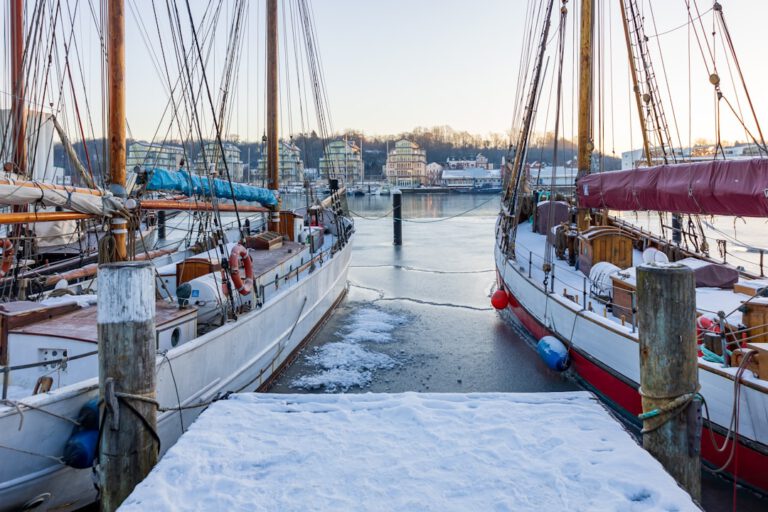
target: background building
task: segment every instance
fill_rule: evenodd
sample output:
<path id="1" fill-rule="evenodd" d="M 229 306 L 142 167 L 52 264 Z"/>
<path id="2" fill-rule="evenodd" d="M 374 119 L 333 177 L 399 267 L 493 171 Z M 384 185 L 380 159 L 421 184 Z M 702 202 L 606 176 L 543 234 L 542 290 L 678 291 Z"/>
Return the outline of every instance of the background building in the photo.
<path id="1" fill-rule="evenodd" d="M 280 186 L 297 185 L 302 185 L 304 177 L 304 164 L 301 158 L 301 150 L 292 142 L 279 141 L 279 149 L 278 162 Z M 267 167 L 267 157 L 268 153 L 265 146 L 264 152 L 259 159 L 255 177 L 254 175 L 251 180 L 258 184 L 268 186 Z"/>
<path id="2" fill-rule="evenodd" d="M 326 145 L 324 153 L 320 159 L 319 168 L 321 176 L 332 176 L 341 177 L 345 184 L 352 184 L 363 180 L 363 164 L 360 147 L 353 142 L 345 140 L 337 140 Z"/>
<path id="3" fill-rule="evenodd" d="M 130 172 L 137 166 L 146 169 L 160 168 L 172 171 L 178 170 L 181 162 L 184 158 L 184 149 L 180 146 L 164 143 L 150 143 L 142 141 L 138 141 L 130 144 L 127 157 L 127 168 Z"/>
<path id="4" fill-rule="evenodd" d="M 575 189 L 575 184 L 578 173 L 575 161 L 567 162 L 565 166 L 558 166 L 554 168 L 550 165 L 539 162 L 534 162 L 530 164 L 526 164 L 524 168 L 525 178 L 530 190 L 551 191 L 557 193 L 572 194 Z"/>
<path id="5" fill-rule="evenodd" d="M 26 172 L 27 176 L 38 180 L 51 182 L 53 178 L 53 147 L 58 140 L 54 140 L 54 126 L 50 114 L 37 112 L 29 110 L 26 114 Z M 9 118 L 11 112 L 7 109 L 2 109 L 0 113 L 0 165 L 9 162 L 14 162 L 14 151 L 15 145 L 13 141 L 16 133 L 15 128 Z M 4 141 L 5 136 L 12 140 Z"/>
<path id="6" fill-rule="evenodd" d="M 501 189 L 501 174 L 500 169 L 470 168 L 464 168 L 460 169 L 443 169 L 441 184 L 450 190 L 461 192 L 466 192 Z"/>
<path id="7" fill-rule="evenodd" d="M 226 169 L 221 156 L 221 148 L 218 142 L 211 141 L 204 144 L 200 153 L 196 158 L 194 167 L 195 171 L 201 174 L 205 173 L 205 165 L 207 164 L 209 172 L 215 172 L 220 178 L 226 178 L 226 170 L 229 170 L 229 175 L 233 182 L 243 182 L 243 175 L 244 165 L 241 159 L 241 151 L 236 145 L 226 142 L 222 143 L 226 160 Z"/>
<path id="8" fill-rule="evenodd" d="M 468 169 L 472 168 L 491 169 L 492 167 L 488 159 L 482 153 L 478 153 L 474 159 L 452 159 L 449 157 L 446 162 L 446 168 L 451 169 Z"/>
<path id="9" fill-rule="evenodd" d="M 697 161 L 707 161 L 715 159 L 743 159 L 752 158 L 764 155 L 755 144 L 738 144 L 717 149 L 714 145 L 706 144 L 697 145 L 691 148 L 674 148 L 675 158 L 678 162 Z M 621 169 L 629 169 L 648 166 L 643 148 L 622 152 Z M 652 165 L 661 165 L 665 163 L 659 147 L 651 147 Z M 671 164 L 675 160 L 668 155 L 668 160 Z"/>
<path id="10" fill-rule="evenodd" d="M 418 187 L 416 186 L 427 184 L 428 180 L 426 170 L 426 152 L 416 144 L 407 140 L 401 140 L 395 143 L 395 148 L 388 153 L 387 160 L 385 166 L 385 174 L 390 184 L 400 187 Z"/>
<path id="11" fill-rule="evenodd" d="M 427 178 L 430 185 L 435 185 L 439 183 L 441 179 L 444 167 L 438 163 L 433 162 L 426 165 Z"/>

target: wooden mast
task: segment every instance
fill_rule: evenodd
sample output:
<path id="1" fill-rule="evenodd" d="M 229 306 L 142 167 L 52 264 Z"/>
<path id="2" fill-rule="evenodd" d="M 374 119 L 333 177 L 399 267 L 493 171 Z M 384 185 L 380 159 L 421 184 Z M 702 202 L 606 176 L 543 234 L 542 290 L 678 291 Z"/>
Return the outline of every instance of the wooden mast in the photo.
<path id="1" fill-rule="evenodd" d="M 646 126 L 645 115 L 643 110 L 642 99 L 639 86 L 636 68 L 634 64 L 634 54 L 632 48 L 628 20 L 624 0 L 619 0 L 621 9 L 624 32 L 628 55 L 629 63 L 635 96 L 637 109 L 641 127 L 641 131 L 643 139 L 643 146 L 647 164 L 649 166 L 652 164 L 651 155 L 648 137 L 646 130 Z"/>
<path id="2" fill-rule="evenodd" d="M 268 188 L 279 194 L 279 152 L 278 129 L 278 13 L 277 0 L 267 0 L 267 156 Z M 279 202 L 270 215 L 269 231 L 279 231 L 280 219 Z"/>
<path id="3" fill-rule="evenodd" d="M 23 0 L 12 0 L 10 8 L 11 36 L 11 55 L 12 93 L 13 97 L 12 106 L 13 133 L 15 137 L 14 146 L 14 162 L 15 172 L 21 175 L 25 174 L 27 170 L 26 131 L 26 114 L 24 100 L 25 92 L 23 70 L 23 55 L 24 51 L 23 44 Z"/>
<path id="4" fill-rule="evenodd" d="M 591 166 L 591 158 L 594 147 L 592 139 L 592 91 L 593 63 L 592 54 L 593 16 L 594 0 L 582 0 L 581 7 L 579 74 L 579 98 L 578 121 L 578 152 L 577 156 L 578 178 L 590 174 Z M 583 229 L 588 228 L 590 223 L 589 210 L 580 209 L 578 213 L 578 228 Z"/>
<path id="5" fill-rule="evenodd" d="M 11 42 L 11 87 L 12 97 L 10 118 L 12 123 L 15 139 L 13 145 L 13 171 L 21 177 L 28 173 L 27 164 L 26 131 L 25 86 L 23 69 L 24 51 L 24 41 L 23 0 L 12 0 L 10 8 Z M 18 241 L 20 241 L 25 230 L 24 221 L 17 221 L 6 231 Z M 14 205 L 11 209 L 11 216 L 17 216 L 22 217 L 28 214 L 28 205 Z M 7 364 L 7 359 L 0 358 L 0 364 Z M 14 269 L 13 275 L 16 275 L 17 269 Z"/>
<path id="6" fill-rule="evenodd" d="M 127 198 L 126 185 L 126 142 L 125 79 L 125 17 L 124 0 L 109 0 L 108 7 L 108 25 L 107 29 L 108 39 L 108 93 L 109 99 L 108 122 L 110 189 L 116 197 Z M 127 248 L 127 220 L 116 216 L 111 219 L 111 231 L 115 241 L 115 261 L 124 261 L 128 259 Z"/>

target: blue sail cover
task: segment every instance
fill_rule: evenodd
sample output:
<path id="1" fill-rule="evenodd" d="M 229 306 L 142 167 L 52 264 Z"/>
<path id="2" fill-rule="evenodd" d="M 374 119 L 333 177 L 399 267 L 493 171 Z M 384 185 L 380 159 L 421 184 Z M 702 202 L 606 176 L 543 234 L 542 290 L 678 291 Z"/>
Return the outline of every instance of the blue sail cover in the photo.
<path id="1" fill-rule="evenodd" d="M 226 180 L 216 179 L 212 180 L 191 174 L 187 170 L 171 171 L 154 167 L 146 191 L 175 191 L 188 196 L 199 195 L 224 199 L 232 199 L 240 201 L 257 202 L 264 206 L 277 206 L 277 199 L 271 190 L 239 183 L 231 183 Z M 213 187 L 213 194 L 211 194 L 211 183 Z"/>

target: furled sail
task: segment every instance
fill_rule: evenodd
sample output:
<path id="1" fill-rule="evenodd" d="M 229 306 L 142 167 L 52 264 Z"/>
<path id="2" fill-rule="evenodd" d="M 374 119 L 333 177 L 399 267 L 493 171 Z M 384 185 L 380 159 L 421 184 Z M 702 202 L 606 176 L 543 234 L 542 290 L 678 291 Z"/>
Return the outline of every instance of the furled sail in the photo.
<path id="1" fill-rule="evenodd" d="M 577 193 L 579 206 L 583 208 L 603 208 L 622 211 L 659 211 L 689 214 L 720 215 L 752 217 L 768 217 L 768 159 L 746 159 L 742 160 L 717 160 L 666 165 L 620 171 L 614 171 L 590 174 L 577 180 Z"/>
<path id="2" fill-rule="evenodd" d="M 24 180 L 16 179 L 14 175 L 8 175 L 9 177 L 0 179 L 0 205 L 33 205 L 37 204 L 49 207 L 60 207 L 64 209 L 86 214 L 110 217 L 116 213 L 124 210 L 123 203 L 108 192 L 99 190 L 64 186 L 31 180 Z"/>
<path id="3" fill-rule="evenodd" d="M 277 199 L 271 190 L 238 183 L 231 183 L 227 180 L 207 178 L 193 175 L 184 170 L 170 171 L 164 169 L 156 168 L 152 170 L 146 190 L 151 191 L 172 191 L 181 193 L 188 196 L 199 195 L 206 197 L 213 196 L 224 199 L 234 199 L 239 201 L 258 202 L 265 206 L 277 206 Z"/>

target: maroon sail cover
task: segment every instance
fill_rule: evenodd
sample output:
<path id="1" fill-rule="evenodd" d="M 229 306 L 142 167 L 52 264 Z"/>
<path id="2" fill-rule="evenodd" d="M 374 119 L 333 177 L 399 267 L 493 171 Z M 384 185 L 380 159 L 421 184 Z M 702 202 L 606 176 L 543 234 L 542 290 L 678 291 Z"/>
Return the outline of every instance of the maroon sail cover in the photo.
<path id="1" fill-rule="evenodd" d="M 577 180 L 577 191 L 579 206 L 585 208 L 603 208 L 626 211 L 661 211 L 679 213 L 755 217 L 768 217 L 768 159 L 745 159 L 741 160 L 724 160 L 664 165 L 620 171 L 612 171 L 587 175 Z"/>

